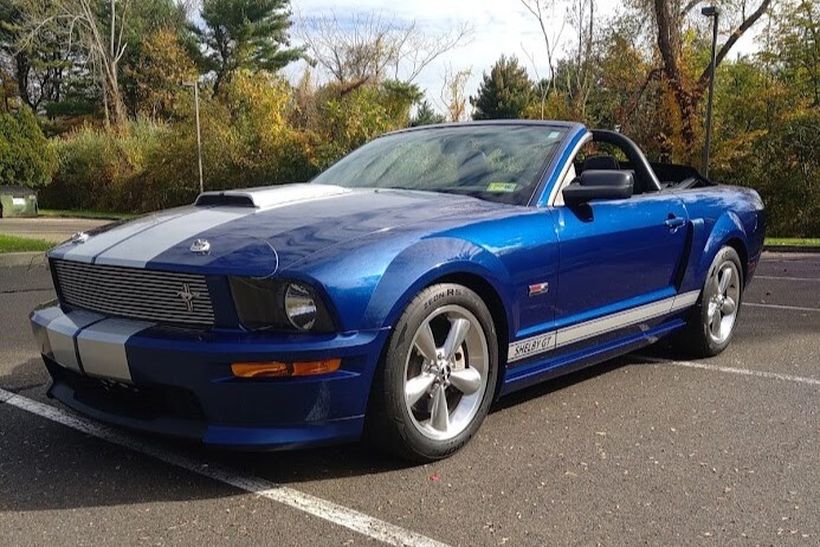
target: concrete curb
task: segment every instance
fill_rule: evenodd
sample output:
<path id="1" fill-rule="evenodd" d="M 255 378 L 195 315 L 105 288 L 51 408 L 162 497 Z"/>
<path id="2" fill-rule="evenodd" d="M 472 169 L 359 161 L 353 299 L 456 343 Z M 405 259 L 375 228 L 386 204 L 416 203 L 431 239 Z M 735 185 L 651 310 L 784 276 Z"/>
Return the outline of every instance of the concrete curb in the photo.
<path id="1" fill-rule="evenodd" d="M 820 253 L 820 246 L 807 246 L 785 245 L 764 245 L 763 251 L 773 252 L 796 253 Z"/>
<path id="2" fill-rule="evenodd" d="M 16 252 L 14 253 L 0 253 L 0 267 L 12 267 L 16 266 L 39 267 L 44 267 L 46 264 L 45 252 Z"/>

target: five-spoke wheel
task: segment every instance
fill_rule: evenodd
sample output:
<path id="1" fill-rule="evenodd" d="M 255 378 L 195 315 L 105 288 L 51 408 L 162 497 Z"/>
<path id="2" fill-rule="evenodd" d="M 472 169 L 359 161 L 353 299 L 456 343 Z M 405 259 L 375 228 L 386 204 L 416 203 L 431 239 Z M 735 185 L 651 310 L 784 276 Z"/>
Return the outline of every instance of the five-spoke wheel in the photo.
<path id="1" fill-rule="evenodd" d="M 430 461 L 444 458 L 463 446 L 478 429 L 488 411 L 495 393 L 498 365 L 498 340 L 492 315 L 481 297 L 472 290 L 461 285 L 447 283 L 427 287 L 409 304 L 393 329 L 383 361 L 376 372 L 366 422 L 366 432 L 369 439 L 380 447 L 412 461 Z"/>
<path id="2" fill-rule="evenodd" d="M 452 438 L 462 432 L 475 417 L 486 389 L 489 356 L 486 337 L 478 320 L 470 311 L 459 305 L 449 305 L 435 310 L 424 320 L 417 330 L 407 356 L 405 367 L 405 400 L 414 426 L 424 435 L 441 440 Z"/>
<path id="3" fill-rule="evenodd" d="M 737 314 L 738 304 L 740 297 L 740 276 L 737 266 L 731 261 L 726 261 L 713 271 L 707 284 L 709 292 L 709 298 L 707 304 L 707 317 L 710 335 L 715 342 L 720 343 L 724 342 L 732 332 Z"/>
<path id="4" fill-rule="evenodd" d="M 709 268 L 698 304 L 689 315 L 686 328 L 674 336 L 673 343 L 680 352 L 692 357 L 711 357 L 721 352 L 728 346 L 733 333 L 740 307 L 744 282 L 740 258 L 736 250 L 728 245 L 718 251 Z"/>

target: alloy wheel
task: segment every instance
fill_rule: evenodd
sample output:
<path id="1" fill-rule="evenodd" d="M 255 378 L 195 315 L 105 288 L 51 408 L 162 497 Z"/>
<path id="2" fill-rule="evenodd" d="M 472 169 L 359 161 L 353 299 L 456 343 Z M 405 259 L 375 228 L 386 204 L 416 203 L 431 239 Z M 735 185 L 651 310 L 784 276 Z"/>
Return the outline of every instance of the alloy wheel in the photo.
<path id="1" fill-rule="evenodd" d="M 720 344 L 727 340 L 731 333 L 736 319 L 740 300 L 740 276 L 736 265 L 731 261 L 725 261 L 714 269 L 707 284 L 708 297 L 707 304 L 707 328 L 711 339 L 716 343 Z"/>
<path id="2" fill-rule="evenodd" d="M 437 309 L 424 319 L 415 334 L 405 364 L 404 399 L 413 424 L 424 436 L 437 440 L 450 440 L 466 430 L 477 414 L 487 388 L 489 365 L 489 352 L 486 337 L 480 322 L 471 312 L 459 305 L 449 305 Z"/>

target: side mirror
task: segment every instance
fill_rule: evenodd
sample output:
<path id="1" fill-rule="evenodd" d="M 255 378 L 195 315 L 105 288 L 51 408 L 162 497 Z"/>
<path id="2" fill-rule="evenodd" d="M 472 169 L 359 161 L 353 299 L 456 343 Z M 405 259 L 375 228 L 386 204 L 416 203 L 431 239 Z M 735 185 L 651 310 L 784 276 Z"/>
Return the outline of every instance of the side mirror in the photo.
<path id="1" fill-rule="evenodd" d="M 615 170 L 586 170 L 570 184 L 564 188 L 562 193 L 565 203 L 570 206 L 582 204 L 595 200 L 626 199 L 632 196 L 634 185 L 634 176 L 631 171 Z"/>

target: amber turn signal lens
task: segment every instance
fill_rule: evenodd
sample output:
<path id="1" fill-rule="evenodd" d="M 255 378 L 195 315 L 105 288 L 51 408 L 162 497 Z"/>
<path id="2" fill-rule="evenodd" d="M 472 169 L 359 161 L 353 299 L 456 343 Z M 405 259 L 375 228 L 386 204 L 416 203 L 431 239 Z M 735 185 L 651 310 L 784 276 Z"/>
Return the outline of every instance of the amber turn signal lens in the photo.
<path id="1" fill-rule="evenodd" d="M 277 377 L 306 376 L 324 374 L 336 371 L 340 368 L 341 358 L 316 361 L 285 363 L 281 362 L 268 362 L 232 363 L 231 369 L 234 376 L 244 378 Z"/>

